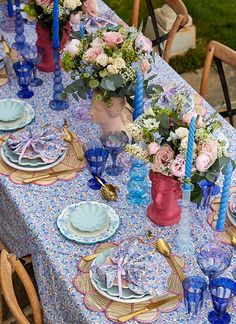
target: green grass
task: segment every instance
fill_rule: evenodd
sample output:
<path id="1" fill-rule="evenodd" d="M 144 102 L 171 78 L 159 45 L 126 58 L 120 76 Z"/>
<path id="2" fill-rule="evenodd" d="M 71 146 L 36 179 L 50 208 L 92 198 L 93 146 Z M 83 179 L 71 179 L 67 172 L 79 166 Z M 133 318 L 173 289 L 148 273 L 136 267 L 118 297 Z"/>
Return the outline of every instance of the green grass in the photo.
<path id="1" fill-rule="evenodd" d="M 209 41 L 214 39 L 236 50 L 236 6 L 234 0 L 183 0 L 197 28 L 197 45 L 196 49 L 190 50 L 183 56 L 177 56 L 170 60 L 170 65 L 179 73 L 193 71 L 203 66 L 206 49 L 206 46 Z M 133 0 L 104 0 L 123 20 L 129 24 L 131 23 Z M 143 18 L 144 24 L 148 16 L 145 0 L 141 0 L 139 19 L 140 23 Z M 155 8 L 162 6 L 165 2 L 161 0 L 153 0 L 153 4 Z"/>

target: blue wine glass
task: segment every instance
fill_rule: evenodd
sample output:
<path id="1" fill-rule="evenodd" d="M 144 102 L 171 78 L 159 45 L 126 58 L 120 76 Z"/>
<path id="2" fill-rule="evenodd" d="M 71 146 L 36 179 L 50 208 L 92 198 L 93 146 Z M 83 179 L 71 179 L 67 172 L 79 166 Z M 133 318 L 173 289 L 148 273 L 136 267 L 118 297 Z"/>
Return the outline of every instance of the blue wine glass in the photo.
<path id="1" fill-rule="evenodd" d="M 230 323 L 231 319 L 231 316 L 227 313 L 227 309 L 231 304 L 233 299 L 236 294 L 236 282 L 228 278 L 223 277 L 219 277 L 219 278 L 214 279 L 210 282 L 209 287 L 210 292 L 211 294 L 213 306 L 214 310 L 209 313 L 208 315 L 208 319 L 210 323 L 215 324 L 226 324 Z"/>
<path id="2" fill-rule="evenodd" d="M 217 195 L 220 191 L 220 187 L 213 182 L 208 181 L 205 179 L 204 179 L 199 182 L 198 183 L 198 184 L 202 190 L 203 195 L 201 203 L 198 206 L 198 208 L 206 209 L 209 208 L 210 204 L 211 197 Z"/>
<path id="3" fill-rule="evenodd" d="M 201 311 L 203 303 L 204 297 L 205 292 L 207 288 L 207 283 L 202 277 L 198 276 L 189 276 L 182 282 L 184 293 L 184 299 L 185 307 L 186 309 L 188 314 L 196 315 Z"/>
<path id="4" fill-rule="evenodd" d="M 31 46 L 27 47 L 20 51 L 21 54 L 25 61 L 31 62 L 33 65 L 33 79 L 30 83 L 30 86 L 35 87 L 40 86 L 43 84 L 43 80 L 37 77 L 36 74 L 37 69 L 37 65 L 41 62 L 42 56 L 38 51 L 38 50 L 37 46 L 33 45 L 29 45 Z"/>
<path id="5" fill-rule="evenodd" d="M 31 98 L 34 94 L 34 92 L 33 91 L 28 89 L 28 87 L 32 79 L 33 65 L 32 63 L 23 61 L 24 62 L 20 61 L 13 64 L 13 68 L 16 74 L 18 83 L 21 88 L 22 88 L 19 92 L 18 90 L 17 96 L 24 99 Z"/>
<path id="6" fill-rule="evenodd" d="M 96 177 L 100 178 L 103 183 L 105 183 L 105 180 L 101 178 L 101 176 L 104 171 L 106 162 L 108 157 L 108 152 L 103 148 L 98 147 L 96 148 L 91 148 L 86 151 L 85 151 L 84 155 L 87 162 L 87 165 L 90 172 L 93 177 L 88 182 L 88 187 L 94 190 L 98 190 L 101 188 L 101 184 L 97 181 Z"/>
<path id="7" fill-rule="evenodd" d="M 125 132 L 113 131 L 115 132 L 109 132 L 103 135 L 102 135 L 100 139 L 104 147 L 109 153 L 111 155 L 112 161 L 112 165 L 109 166 L 105 168 L 106 173 L 112 176 L 117 176 L 123 171 L 123 167 L 119 165 L 116 164 L 117 155 L 123 151 L 129 140 L 128 137 Z"/>

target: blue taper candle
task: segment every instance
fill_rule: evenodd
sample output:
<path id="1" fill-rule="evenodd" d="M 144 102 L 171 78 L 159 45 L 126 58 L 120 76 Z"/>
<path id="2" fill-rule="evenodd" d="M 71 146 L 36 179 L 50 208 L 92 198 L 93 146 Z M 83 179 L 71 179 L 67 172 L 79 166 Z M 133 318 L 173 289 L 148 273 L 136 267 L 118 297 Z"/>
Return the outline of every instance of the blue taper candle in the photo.
<path id="1" fill-rule="evenodd" d="M 54 0 L 53 11 L 53 26 L 52 24 L 53 30 L 53 34 L 52 45 L 54 49 L 58 49 L 60 48 L 59 33 L 59 13 L 58 0 Z"/>
<path id="2" fill-rule="evenodd" d="M 11 17 L 15 16 L 14 15 L 14 12 L 13 7 L 12 0 L 8 0 L 7 3 L 8 16 Z"/>
<path id="3" fill-rule="evenodd" d="M 191 120 L 189 129 L 188 140 L 187 151 L 186 155 L 185 174 L 185 179 L 191 179 L 192 169 L 193 154 L 194 142 L 196 126 L 196 121 L 195 117 L 192 117 Z M 184 190 L 190 190 L 190 188 L 191 188 L 189 184 L 185 182 L 184 185 Z"/>
<path id="4" fill-rule="evenodd" d="M 224 178 L 223 187 L 221 197 L 221 201 L 218 216 L 216 228 L 216 230 L 220 232 L 224 230 L 224 227 L 228 205 L 229 189 L 230 191 L 231 178 L 233 170 L 233 167 L 231 161 L 229 161 L 226 166 L 226 168 Z"/>
<path id="5" fill-rule="evenodd" d="M 140 115 L 144 113 L 144 93 L 143 82 L 143 78 L 142 74 L 140 70 L 138 70 L 137 73 L 136 83 L 135 90 L 134 101 L 133 120 L 137 119 Z"/>

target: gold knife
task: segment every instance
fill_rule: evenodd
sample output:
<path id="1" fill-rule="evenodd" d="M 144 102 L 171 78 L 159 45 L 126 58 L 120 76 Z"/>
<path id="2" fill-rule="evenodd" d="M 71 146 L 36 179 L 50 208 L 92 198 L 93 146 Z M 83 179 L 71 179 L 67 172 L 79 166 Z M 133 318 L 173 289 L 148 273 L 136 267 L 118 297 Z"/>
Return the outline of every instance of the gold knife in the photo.
<path id="1" fill-rule="evenodd" d="M 35 177 L 32 177 L 27 179 L 23 179 L 23 183 L 27 184 L 38 180 L 45 179 L 46 179 L 52 176 L 55 176 L 70 172 L 76 172 L 80 170 L 81 169 L 72 169 L 70 170 L 64 170 L 53 172 L 43 175 Z"/>
<path id="2" fill-rule="evenodd" d="M 181 297 L 183 296 L 176 295 L 174 296 L 167 297 L 163 299 L 153 303 L 151 303 L 144 308 L 141 309 L 135 312 L 119 317 L 118 320 L 121 322 L 125 322 L 133 318 L 134 317 L 145 313 L 152 309 L 154 309 L 169 302 L 177 301 L 183 298 Z"/>

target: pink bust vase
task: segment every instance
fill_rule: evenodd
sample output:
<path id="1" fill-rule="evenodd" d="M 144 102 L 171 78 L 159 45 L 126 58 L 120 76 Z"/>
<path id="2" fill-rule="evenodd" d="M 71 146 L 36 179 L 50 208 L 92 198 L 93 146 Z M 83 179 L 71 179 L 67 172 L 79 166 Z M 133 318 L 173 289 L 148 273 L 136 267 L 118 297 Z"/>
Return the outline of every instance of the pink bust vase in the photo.
<path id="1" fill-rule="evenodd" d="M 91 113 L 91 117 L 93 122 L 100 125 L 102 130 L 102 133 L 105 134 L 112 131 L 120 131 L 125 130 L 125 125 L 128 121 L 125 112 L 124 112 L 126 104 L 126 97 L 111 97 L 112 104 L 109 108 L 104 101 L 98 101 L 96 98 L 97 93 L 98 92 L 94 91 L 92 96 Z"/>
<path id="2" fill-rule="evenodd" d="M 38 23 L 37 22 L 36 27 L 37 38 L 36 45 L 42 55 L 42 59 L 40 63 L 37 65 L 38 69 L 44 72 L 53 72 L 54 70 L 54 63 L 52 45 L 52 41 L 50 40 L 50 36 L 49 29 L 45 29 L 41 27 L 42 26 Z M 62 33 L 62 38 L 60 44 L 61 49 L 63 49 L 70 36 L 70 25 L 68 21 Z"/>
<path id="3" fill-rule="evenodd" d="M 148 217 L 156 224 L 160 226 L 168 226 L 179 223 L 181 212 L 181 210 L 176 200 L 181 199 L 182 193 L 180 186 L 180 182 L 173 179 L 173 178 L 169 177 L 157 172 L 150 171 L 149 177 L 152 183 L 151 193 L 153 201 L 148 207 L 147 212 Z"/>

